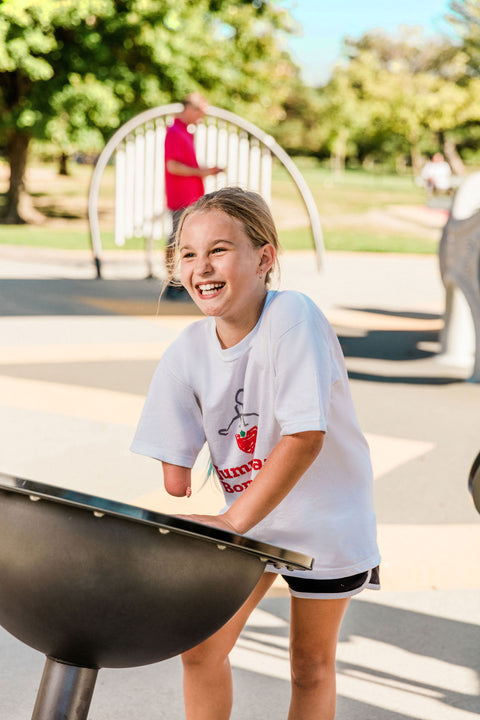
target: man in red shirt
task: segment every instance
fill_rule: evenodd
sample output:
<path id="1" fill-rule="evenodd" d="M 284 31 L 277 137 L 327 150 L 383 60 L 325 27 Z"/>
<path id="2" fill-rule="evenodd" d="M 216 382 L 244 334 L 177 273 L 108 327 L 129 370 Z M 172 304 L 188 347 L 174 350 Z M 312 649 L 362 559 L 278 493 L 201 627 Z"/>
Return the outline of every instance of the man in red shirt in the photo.
<path id="1" fill-rule="evenodd" d="M 167 129 L 165 141 L 165 180 L 167 207 L 171 211 L 173 227 L 166 249 L 166 260 L 167 268 L 171 268 L 174 258 L 173 243 L 178 222 L 185 208 L 198 200 L 204 193 L 203 177 L 217 174 L 223 170 L 218 167 L 203 167 L 199 166 L 196 156 L 194 144 L 194 137 L 188 128 L 196 123 L 205 116 L 208 106 L 206 99 L 199 93 L 190 93 L 183 101 L 184 107 L 182 111 L 175 119 L 174 124 Z M 168 284 L 165 293 L 165 299 L 172 300 L 183 300 L 190 299 L 184 288 Z"/>

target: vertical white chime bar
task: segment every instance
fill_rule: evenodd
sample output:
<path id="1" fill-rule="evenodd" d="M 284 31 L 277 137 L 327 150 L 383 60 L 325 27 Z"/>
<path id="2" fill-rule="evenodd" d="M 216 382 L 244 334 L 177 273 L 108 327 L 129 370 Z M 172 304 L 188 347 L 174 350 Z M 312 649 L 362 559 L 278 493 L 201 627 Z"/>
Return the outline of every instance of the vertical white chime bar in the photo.
<path id="1" fill-rule="evenodd" d="M 198 163 L 201 166 L 206 164 L 206 154 L 207 134 L 207 130 L 206 126 L 202 121 L 196 125 L 195 130 L 195 135 L 194 139 L 195 145 L 195 151 Z"/>
<path id="2" fill-rule="evenodd" d="M 154 202 L 155 180 L 154 176 L 155 144 L 155 135 L 153 127 L 150 123 L 145 130 L 145 156 L 144 165 L 145 169 L 144 178 L 143 228 L 142 235 L 147 239 L 153 237 L 153 212 Z"/>
<path id="3" fill-rule="evenodd" d="M 135 137 L 134 173 L 135 177 L 134 186 L 134 233 L 135 237 L 142 237 L 143 221 L 144 184 L 145 176 L 144 177 L 145 168 L 145 137 L 141 127 Z"/>
<path id="4" fill-rule="evenodd" d="M 131 238 L 134 234 L 134 211 L 134 189 L 135 177 L 134 173 L 135 157 L 135 152 L 134 139 L 130 136 L 126 139 L 125 148 L 125 195 L 124 218 L 124 238 Z"/>
<path id="5" fill-rule="evenodd" d="M 220 168 L 224 168 L 225 172 L 220 173 L 217 177 L 217 187 L 220 188 L 225 187 L 227 179 L 227 175 L 228 147 L 228 130 L 223 122 L 218 128 L 217 151 L 217 164 Z"/>
<path id="6" fill-rule="evenodd" d="M 115 155 L 115 213 L 114 236 L 114 241 L 117 246 L 123 246 L 125 243 L 125 219 L 124 215 L 125 207 L 125 146 L 122 144 L 118 146 Z"/>
<path id="7" fill-rule="evenodd" d="M 240 135 L 238 157 L 238 183 L 241 187 L 246 188 L 248 187 L 248 176 L 249 154 L 249 140 L 247 134 L 241 131 Z"/>
<path id="8" fill-rule="evenodd" d="M 154 217 L 153 224 L 153 238 L 157 240 L 163 237 L 165 233 L 164 229 L 165 199 L 165 162 L 164 149 L 166 130 L 165 123 L 163 118 L 158 120 L 155 129 L 154 167 L 155 165 L 154 184 L 153 213 Z"/>
<path id="9" fill-rule="evenodd" d="M 238 152 L 239 140 L 236 128 L 229 127 L 228 150 L 227 173 L 227 185 L 234 185 L 238 184 Z"/>
<path id="10" fill-rule="evenodd" d="M 267 203 L 270 204 L 271 200 L 272 167 L 272 156 L 270 150 L 264 147 L 261 160 L 261 178 L 260 193 Z"/>
<path id="11" fill-rule="evenodd" d="M 261 159 L 261 153 L 258 141 L 255 139 L 250 140 L 249 174 L 249 189 L 258 193 L 260 189 Z"/>
<path id="12" fill-rule="evenodd" d="M 206 158 L 205 166 L 212 167 L 217 165 L 218 132 L 216 124 L 210 122 L 207 127 Z M 205 189 L 206 194 L 216 189 L 216 176 L 207 176 L 204 181 Z"/>

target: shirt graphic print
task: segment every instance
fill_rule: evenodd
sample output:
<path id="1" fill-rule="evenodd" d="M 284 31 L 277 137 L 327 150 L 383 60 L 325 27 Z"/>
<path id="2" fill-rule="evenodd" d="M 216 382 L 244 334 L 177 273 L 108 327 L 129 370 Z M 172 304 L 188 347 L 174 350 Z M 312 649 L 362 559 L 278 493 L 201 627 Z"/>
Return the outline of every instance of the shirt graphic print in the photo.
<path id="1" fill-rule="evenodd" d="M 258 427 L 253 418 L 258 418 L 258 413 L 254 412 L 247 413 L 243 411 L 243 388 L 241 388 L 235 394 L 234 415 L 227 427 L 219 430 L 218 434 L 224 436 L 228 436 L 231 432 L 235 432 L 235 437 L 238 448 L 243 452 L 249 454 L 253 454 L 256 442 Z"/>

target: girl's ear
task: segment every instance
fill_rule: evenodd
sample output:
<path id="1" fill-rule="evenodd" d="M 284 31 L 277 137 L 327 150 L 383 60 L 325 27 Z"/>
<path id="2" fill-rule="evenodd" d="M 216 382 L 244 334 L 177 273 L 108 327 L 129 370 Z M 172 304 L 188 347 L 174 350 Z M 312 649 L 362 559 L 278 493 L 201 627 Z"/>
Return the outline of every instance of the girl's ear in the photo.
<path id="1" fill-rule="evenodd" d="M 270 244 L 264 244 L 261 248 L 259 269 L 265 274 L 271 269 L 274 264 L 275 260 L 275 248 Z"/>

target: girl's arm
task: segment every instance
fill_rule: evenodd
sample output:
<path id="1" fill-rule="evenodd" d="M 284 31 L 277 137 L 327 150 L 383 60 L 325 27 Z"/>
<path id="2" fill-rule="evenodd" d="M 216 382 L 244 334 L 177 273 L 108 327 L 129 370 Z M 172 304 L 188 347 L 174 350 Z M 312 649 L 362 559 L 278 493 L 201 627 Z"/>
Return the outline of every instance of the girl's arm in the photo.
<path id="1" fill-rule="evenodd" d="M 311 465 L 321 450 L 325 433 L 321 431 L 309 431 L 285 436 L 276 445 L 254 480 L 241 495 L 224 514 L 216 516 L 202 515 L 189 515 L 190 519 L 237 533 L 244 534 L 264 518 L 281 502 Z"/>
<path id="2" fill-rule="evenodd" d="M 179 497 L 191 497 L 191 469 L 189 468 L 162 462 L 164 479 L 164 485 L 167 492 L 171 495 Z"/>

